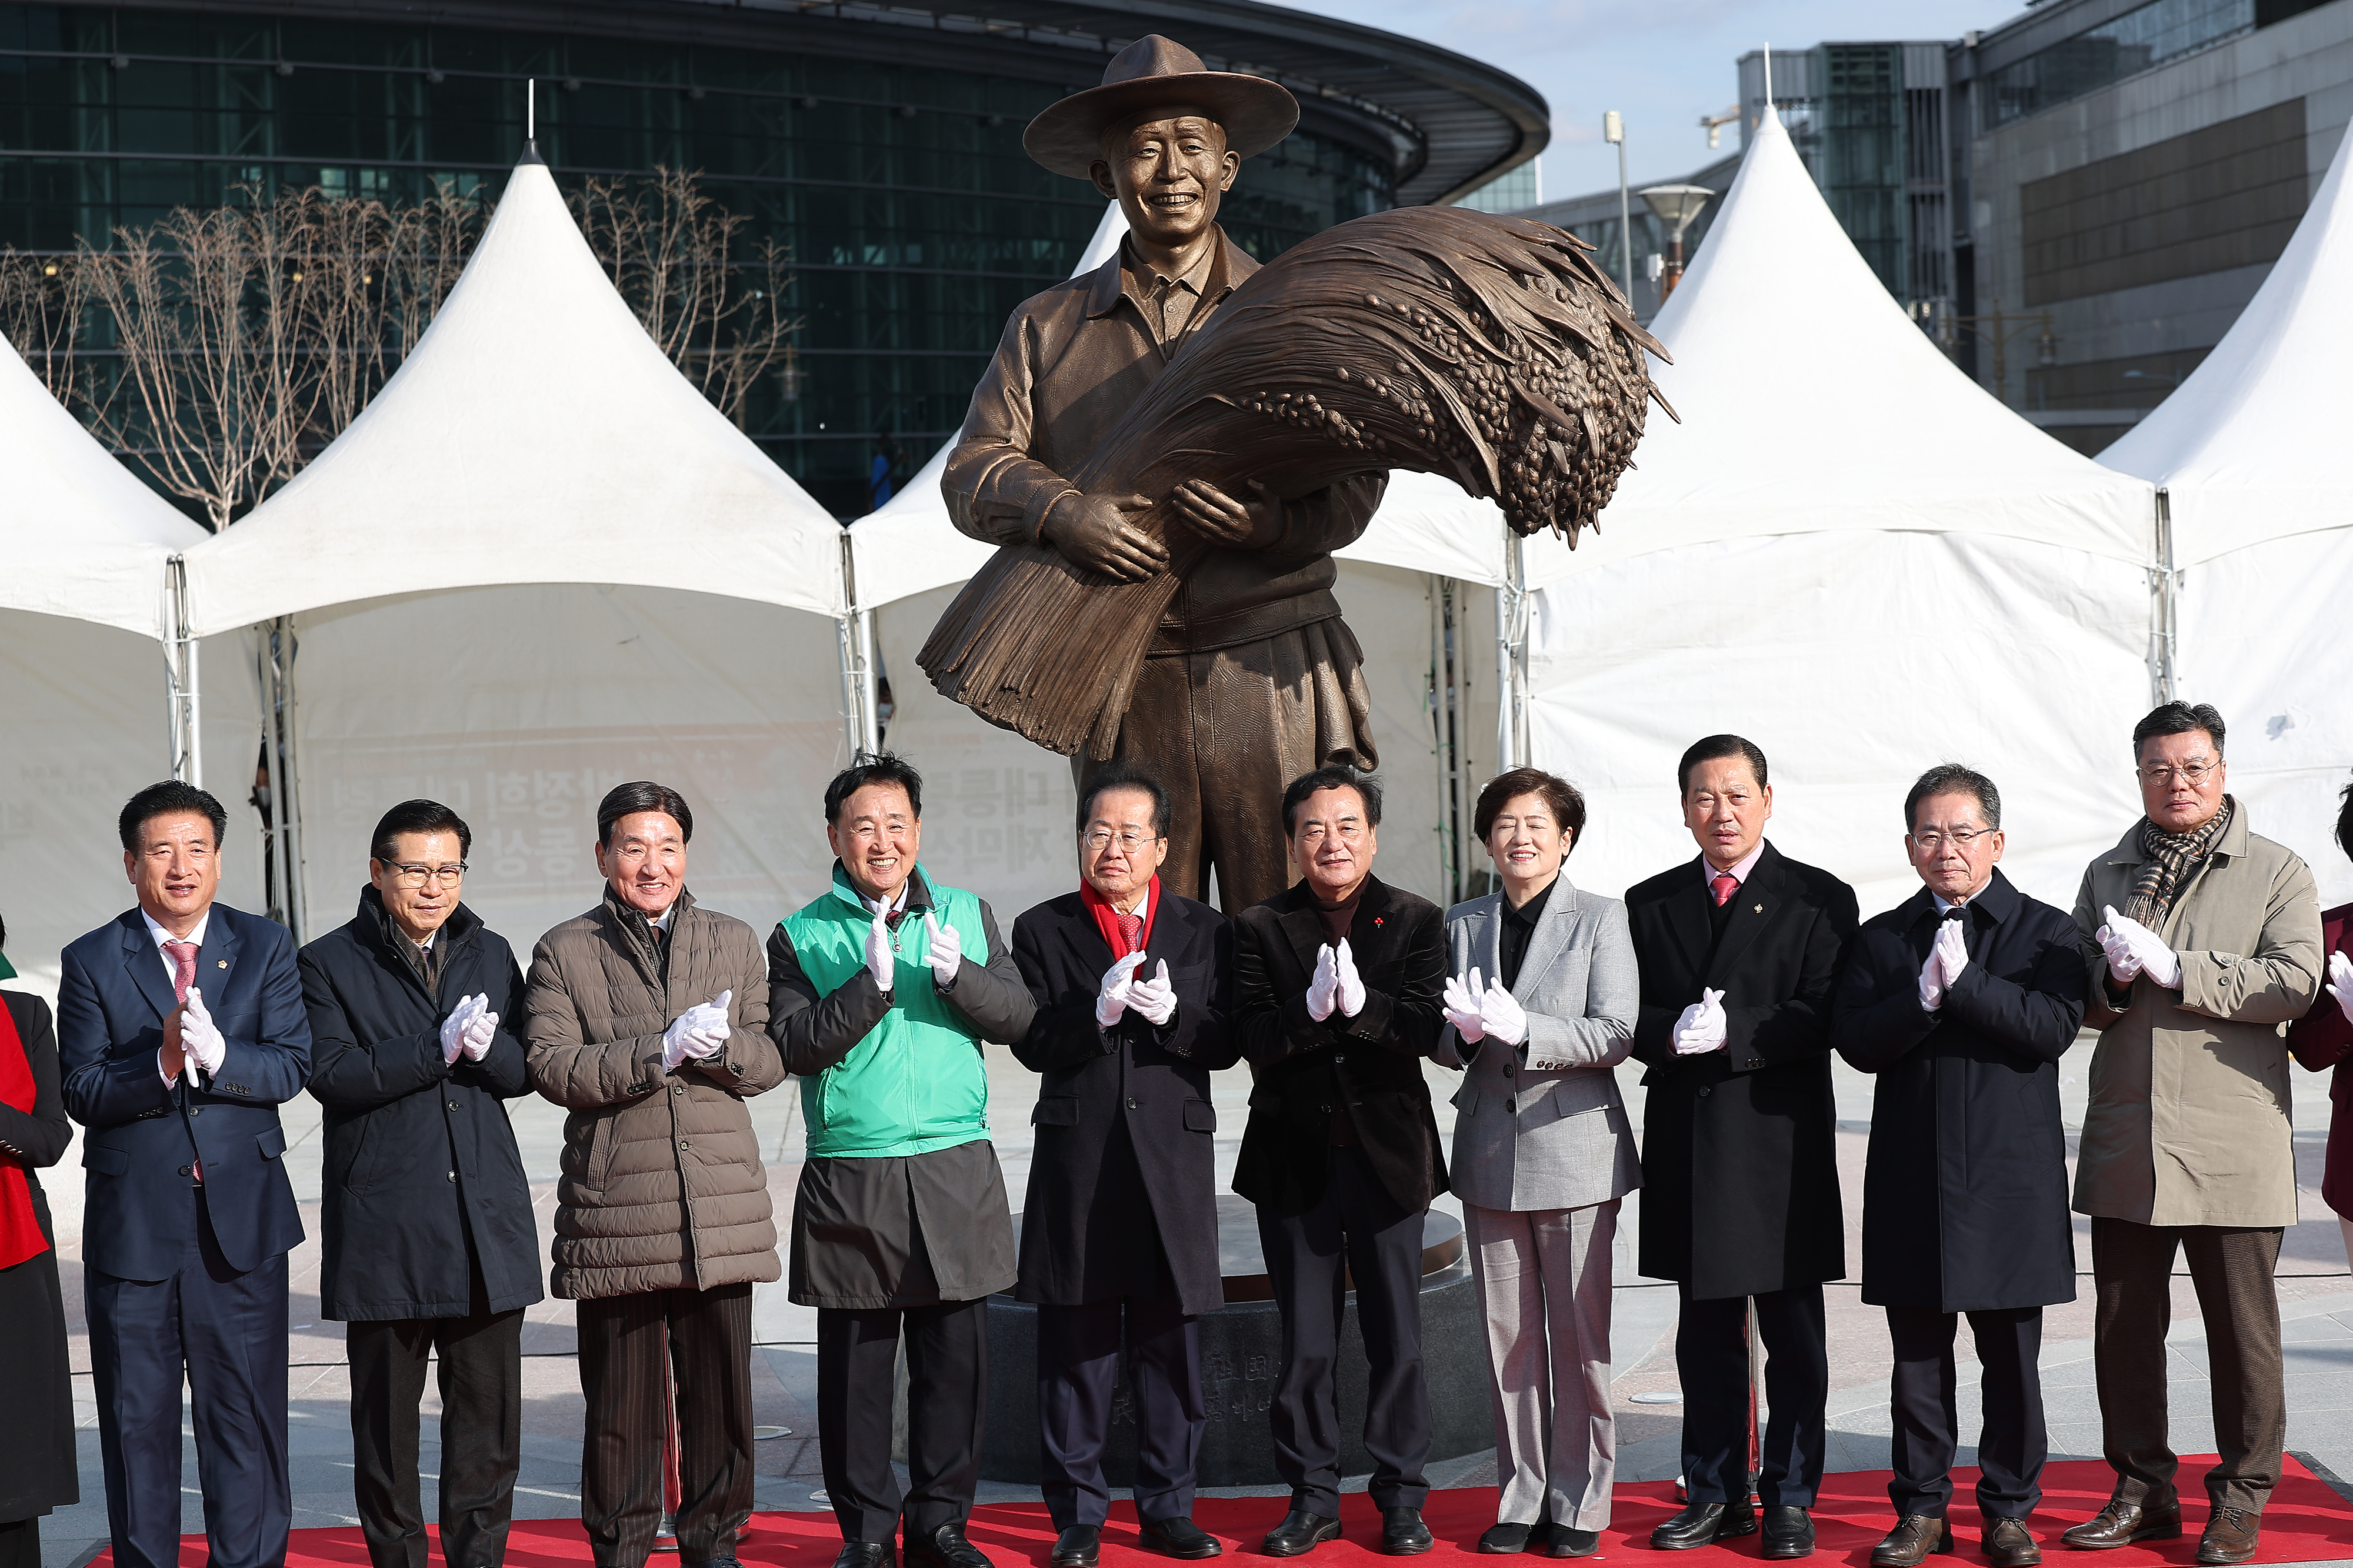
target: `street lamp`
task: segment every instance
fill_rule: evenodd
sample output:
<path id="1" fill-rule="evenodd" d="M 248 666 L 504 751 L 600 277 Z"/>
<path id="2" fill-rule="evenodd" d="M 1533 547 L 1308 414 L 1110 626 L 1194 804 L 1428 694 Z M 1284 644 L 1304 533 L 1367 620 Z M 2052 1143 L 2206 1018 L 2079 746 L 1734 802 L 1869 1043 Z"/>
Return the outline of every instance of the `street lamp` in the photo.
<path id="1" fill-rule="evenodd" d="M 1620 111 L 1613 110 L 1604 112 L 1603 130 L 1605 142 L 1617 146 L 1620 182 L 1621 277 L 1623 289 L 1630 310 L 1632 300 L 1632 271 L 1630 257 L 1630 211 L 1628 189 L 1627 162 L 1622 117 Z"/>
<path id="2" fill-rule="evenodd" d="M 1670 230 L 1668 258 L 1661 289 L 1661 303 L 1671 294 L 1683 270 L 1683 235 L 1715 193 L 1706 187 L 1685 184 L 1650 186 L 1641 193 L 1652 212 Z"/>
<path id="3" fill-rule="evenodd" d="M 2027 331 L 2036 331 L 2037 365 L 2047 370 L 2056 365 L 2058 341 L 2052 331 L 2052 312 L 2046 310 L 2021 317 L 2004 313 L 1998 297 L 1989 314 L 1981 316 L 1944 313 L 1938 317 L 1938 342 L 1949 353 L 1957 346 L 1959 331 L 1965 331 L 1989 344 L 1992 351 L 1994 388 L 1998 400 L 2007 404 L 2007 345 L 2011 339 Z"/>

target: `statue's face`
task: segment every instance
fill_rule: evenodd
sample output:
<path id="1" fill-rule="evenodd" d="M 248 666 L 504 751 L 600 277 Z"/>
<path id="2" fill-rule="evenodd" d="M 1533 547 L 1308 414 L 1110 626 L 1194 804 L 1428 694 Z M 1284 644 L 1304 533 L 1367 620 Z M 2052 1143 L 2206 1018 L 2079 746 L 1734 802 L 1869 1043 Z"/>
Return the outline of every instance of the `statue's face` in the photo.
<path id="1" fill-rule="evenodd" d="M 1240 156 L 1227 150 L 1224 130 L 1206 114 L 1176 109 L 1105 135 L 1103 158 L 1093 163 L 1091 173 L 1101 194 L 1119 202 L 1132 231 L 1141 238 L 1161 245 L 1178 245 L 1204 232 L 1215 220 L 1222 194 L 1231 186 L 1239 169 Z"/>

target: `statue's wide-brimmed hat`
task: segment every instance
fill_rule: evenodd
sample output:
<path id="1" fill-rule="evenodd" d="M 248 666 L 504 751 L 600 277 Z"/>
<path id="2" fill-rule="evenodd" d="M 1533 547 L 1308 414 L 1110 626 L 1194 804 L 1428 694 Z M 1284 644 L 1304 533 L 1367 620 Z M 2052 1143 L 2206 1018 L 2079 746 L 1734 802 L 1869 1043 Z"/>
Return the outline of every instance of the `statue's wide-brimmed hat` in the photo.
<path id="1" fill-rule="evenodd" d="M 1039 113 L 1024 131 L 1024 148 L 1036 162 L 1056 174 L 1084 178 L 1102 155 L 1099 141 L 1104 128 L 1156 109 L 1192 108 L 1210 116 L 1225 130 L 1229 150 L 1247 159 L 1286 138 L 1301 117 L 1298 102 L 1285 88 L 1266 79 L 1247 74 L 1208 70 L 1197 53 L 1164 37 L 1148 34 L 1123 49 L 1109 62 L 1099 87 L 1070 95 Z"/>

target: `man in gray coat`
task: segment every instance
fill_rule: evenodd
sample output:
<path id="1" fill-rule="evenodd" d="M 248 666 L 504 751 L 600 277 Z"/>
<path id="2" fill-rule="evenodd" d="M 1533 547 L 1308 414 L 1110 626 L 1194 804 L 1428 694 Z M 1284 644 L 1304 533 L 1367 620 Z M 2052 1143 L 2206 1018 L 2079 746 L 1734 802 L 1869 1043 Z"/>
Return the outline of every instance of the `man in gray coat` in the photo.
<path id="1" fill-rule="evenodd" d="M 1577 889 L 1563 875 L 1563 863 L 1587 817 L 1582 795 L 1563 780 L 1531 767 L 1499 774 L 1480 795 L 1473 821 L 1502 877 L 1503 889 L 1449 910 L 1448 1024 L 1434 1058 L 1466 1070 L 1457 1094 L 1452 1168 L 1485 1315 L 1501 1489 L 1496 1525 L 1480 1542 L 1482 1552 L 1514 1552 L 1534 1545 L 1555 1558 L 1589 1555 L 1609 1519 L 1615 1443 L 1609 1391 L 1610 1258 L 1621 1197 L 1641 1184 L 1635 1144 L 1612 1070 L 1629 1054 L 1640 997 L 1639 973 L 1623 903 Z"/>

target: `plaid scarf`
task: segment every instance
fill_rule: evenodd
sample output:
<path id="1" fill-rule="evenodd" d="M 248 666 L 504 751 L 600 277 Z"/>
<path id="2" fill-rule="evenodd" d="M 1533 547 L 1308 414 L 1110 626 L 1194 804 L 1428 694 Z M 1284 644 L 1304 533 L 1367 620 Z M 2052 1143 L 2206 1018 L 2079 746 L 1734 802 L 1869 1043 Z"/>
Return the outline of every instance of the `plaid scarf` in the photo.
<path id="1" fill-rule="evenodd" d="M 2179 888 L 2224 836 L 2235 816 L 2235 798 L 2225 795 L 2221 809 L 2202 826 L 2188 833 L 2169 833 L 2144 817 L 2138 841 L 2147 859 L 2137 868 L 2124 913 L 2152 931 L 2159 931 Z"/>

